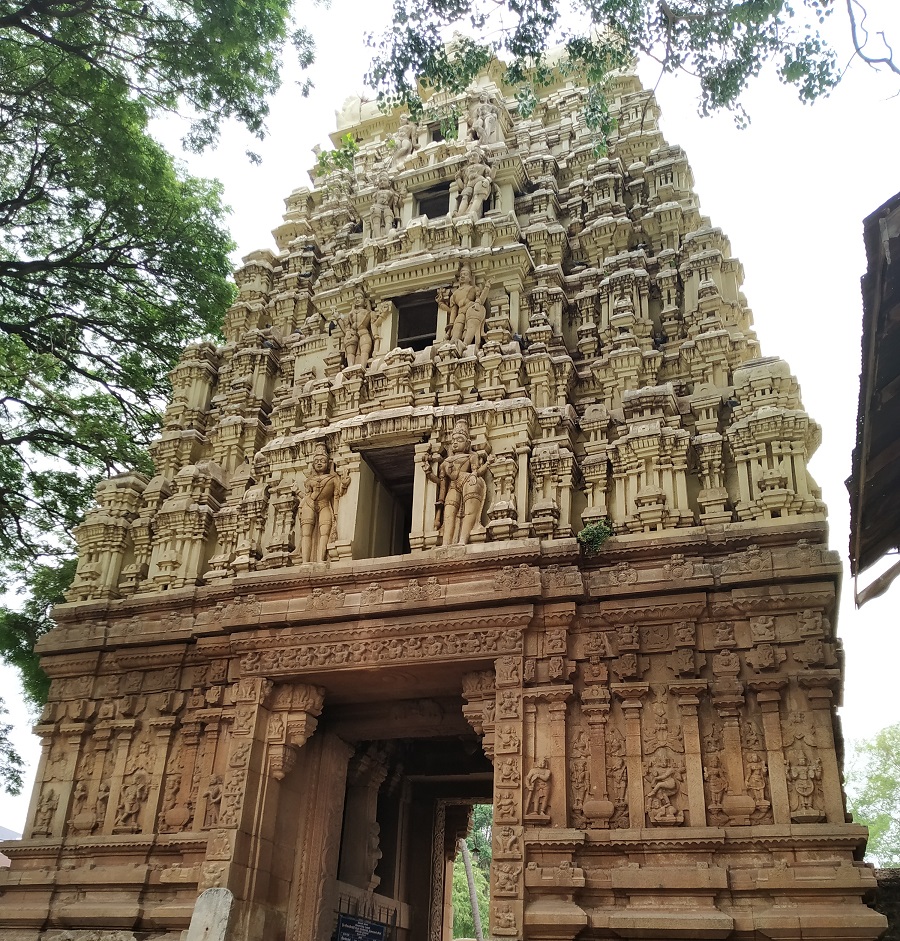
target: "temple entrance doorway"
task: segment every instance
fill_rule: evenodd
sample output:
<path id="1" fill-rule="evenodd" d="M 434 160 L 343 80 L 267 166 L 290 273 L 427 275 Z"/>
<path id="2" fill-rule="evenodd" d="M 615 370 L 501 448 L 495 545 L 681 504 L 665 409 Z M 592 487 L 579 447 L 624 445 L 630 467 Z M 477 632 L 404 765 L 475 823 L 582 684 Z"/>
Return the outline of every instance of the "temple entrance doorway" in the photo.
<path id="1" fill-rule="evenodd" d="M 325 705 L 316 733 L 306 746 L 309 768 L 299 770 L 294 792 L 300 804 L 288 925 L 287 941 L 330 941 L 337 936 L 338 921 L 373 922 L 374 939 L 383 925 L 385 941 L 453 941 L 453 870 L 459 839 L 467 835 L 473 804 L 491 804 L 493 797 L 493 767 L 464 716 L 461 696 L 436 696 Z M 319 912 L 314 920 L 305 915 L 314 908 Z"/>

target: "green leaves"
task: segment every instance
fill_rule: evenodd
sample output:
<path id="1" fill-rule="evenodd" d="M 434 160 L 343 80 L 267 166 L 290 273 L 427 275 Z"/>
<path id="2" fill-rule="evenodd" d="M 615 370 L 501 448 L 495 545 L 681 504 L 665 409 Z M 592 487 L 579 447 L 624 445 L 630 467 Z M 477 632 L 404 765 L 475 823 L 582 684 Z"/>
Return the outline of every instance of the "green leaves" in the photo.
<path id="1" fill-rule="evenodd" d="M 602 519 L 585 527 L 576 536 L 577 541 L 588 555 L 593 555 L 598 553 L 604 544 L 615 533 L 609 519 Z"/>
<path id="2" fill-rule="evenodd" d="M 492 854 L 493 806 L 488 804 L 477 804 L 472 807 L 471 825 L 466 841 L 470 853 L 479 912 L 483 929 L 487 931 L 488 924 L 490 889 L 490 869 Z M 452 896 L 454 938 L 472 938 L 476 935 L 466 874 L 461 851 L 454 860 Z"/>
<path id="3" fill-rule="evenodd" d="M 323 177 L 336 170 L 352 171 L 354 167 L 354 159 L 359 150 L 359 145 L 352 134 L 348 133 L 341 137 L 340 144 L 336 149 L 321 151 L 317 154 L 316 171 L 316 176 Z"/>
<path id="4" fill-rule="evenodd" d="M 846 782 L 849 809 L 853 812 L 855 821 L 869 827 L 869 838 L 866 855 L 877 862 L 878 867 L 888 868 L 900 866 L 900 723 L 883 729 L 872 740 L 855 743 L 847 763 Z"/>
<path id="5" fill-rule="evenodd" d="M 395 0 L 393 24 L 379 37 L 369 39 L 376 53 L 369 79 L 386 105 L 405 104 L 415 116 L 423 109 L 422 95 L 432 88 L 456 92 L 464 90 L 487 63 L 495 59 L 505 62 L 505 82 L 513 89 L 523 114 L 530 114 L 536 100 L 535 89 L 547 84 L 552 74 L 547 55 L 561 45 L 565 51 L 562 61 L 554 63 L 565 73 L 577 75 L 598 91 L 598 101 L 586 115 L 601 150 L 611 129 L 599 103 L 606 75 L 643 53 L 660 62 L 665 72 L 684 68 L 699 79 L 701 112 L 730 109 L 740 123 L 747 120 L 739 101 L 748 84 L 767 62 L 774 62 L 783 81 L 796 87 L 803 101 L 827 94 L 840 78 L 834 55 L 811 24 L 795 22 L 799 13 L 785 0 L 744 0 L 712 4 L 701 0 L 571 0 L 567 6 L 546 0 L 504 0 Z M 834 0 L 801 0 L 800 11 L 821 25 L 834 9 Z M 490 39 L 479 42 L 449 35 L 456 27 Z"/>
<path id="6" fill-rule="evenodd" d="M 33 652 L 34 641 L 50 627 L 49 606 L 60 601 L 73 573 L 71 531 L 87 507 L 96 482 L 126 468 L 150 469 L 145 447 L 158 426 L 159 411 L 168 394 L 167 375 L 188 340 L 215 335 L 235 290 L 228 280 L 230 243 L 220 185 L 193 177 L 148 133 L 149 120 L 167 112 L 186 113 L 192 119 L 187 144 L 197 150 L 216 140 L 222 120 L 237 119 L 258 137 L 264 132 L 269 96 L 278 88 L 282 51 L 289 41 L 303 65 L 312 61 L 312 41 L 305 29 L 292 27 L 289 0 L 98 0 L 87 5 L 67 0 L 44 0 L 34 3 L 0 3 L 0 584 L 21 588 L 26 598 L 18 610 L 0 609 L 0 657 L 20 668 L 30 700 L 39 704 L 47 688 Z M 14 784 L 13 751 L 6 749 L 0 728 L 0 781 Z"/>

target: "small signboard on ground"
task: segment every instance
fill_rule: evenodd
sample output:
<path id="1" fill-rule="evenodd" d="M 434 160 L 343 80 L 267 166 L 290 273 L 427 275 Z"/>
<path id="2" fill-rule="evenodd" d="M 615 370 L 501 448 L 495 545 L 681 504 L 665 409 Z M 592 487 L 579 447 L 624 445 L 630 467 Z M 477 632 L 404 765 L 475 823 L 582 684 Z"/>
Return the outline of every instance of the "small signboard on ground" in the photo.
<path id="1" fill-rule="evenodd" d="M 386 941 L 387 926 L 382 923 L 359 917 L 345 914 L 339 914 L 336 941 Z"/>

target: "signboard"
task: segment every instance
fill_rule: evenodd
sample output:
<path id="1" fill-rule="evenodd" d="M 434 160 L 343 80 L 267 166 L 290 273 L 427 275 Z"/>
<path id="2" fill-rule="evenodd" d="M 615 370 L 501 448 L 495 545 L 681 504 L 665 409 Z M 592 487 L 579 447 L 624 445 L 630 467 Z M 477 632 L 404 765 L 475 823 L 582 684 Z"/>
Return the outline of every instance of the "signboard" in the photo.
<path id="1" fill-rule="evenodd" d="M 386 934 L 387 926 L 382 923 L 359 917 L 346 914 L 339 914 L 336 941 L 386 941 Z"/>

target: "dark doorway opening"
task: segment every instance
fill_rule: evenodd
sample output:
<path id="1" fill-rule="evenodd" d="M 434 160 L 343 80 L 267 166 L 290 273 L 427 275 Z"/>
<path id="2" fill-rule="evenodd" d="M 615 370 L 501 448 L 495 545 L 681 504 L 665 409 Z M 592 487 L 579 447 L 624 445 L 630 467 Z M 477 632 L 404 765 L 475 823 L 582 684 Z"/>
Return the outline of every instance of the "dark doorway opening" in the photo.
<path id="1" fill-rule="evenodd" d="M 416 197 L 419 215 L 424 215 L 430 219 L 445 217 L 449 211 L 450 189 L 450 182 L 445 182 L 418 193 Z"/>
<path id="2" fill-rule="evenodd" d="M 392 299 L 398 310 L 397 346 L 417 351 L 422 350 L 434 343 L 436 336 L 438 310 L 435 291 L 425 291 Z"/>
<path id="3" fill-rule="evenodd" d="M 360 480 L 359 521 L 354 557 L 359 558 L 372 558 L 408 554 L 410 550 L 409 535 L 411 527 L 415 453 L 413 444 L 367 450 L 362 452 L 364 463 Z"/>

